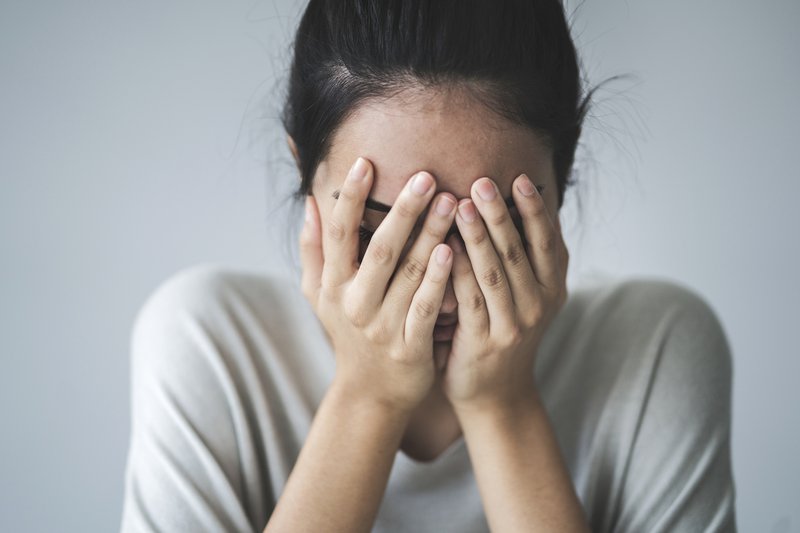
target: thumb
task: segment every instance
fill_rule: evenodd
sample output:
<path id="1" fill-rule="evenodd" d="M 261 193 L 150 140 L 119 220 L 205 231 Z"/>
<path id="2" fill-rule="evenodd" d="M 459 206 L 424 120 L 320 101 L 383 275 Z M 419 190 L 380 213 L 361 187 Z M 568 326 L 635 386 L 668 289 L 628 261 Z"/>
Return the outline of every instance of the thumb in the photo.
<path id="1" fill-rule="evenodd" d="M 322 251 L 319 215 L 316 202 L 313 196 L 307 194 L 305 204 L 305 219 L 299 242 L 302 267 L 301 289 L 304 295 L 315 309 L 319 292 L 322 269 L 324 264 Z"/>

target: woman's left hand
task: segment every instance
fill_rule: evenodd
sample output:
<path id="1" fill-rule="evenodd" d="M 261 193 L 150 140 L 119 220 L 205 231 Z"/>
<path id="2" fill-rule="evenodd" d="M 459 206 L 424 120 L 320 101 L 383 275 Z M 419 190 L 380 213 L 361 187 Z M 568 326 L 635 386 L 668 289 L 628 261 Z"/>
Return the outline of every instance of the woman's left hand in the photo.
<path id="1" fill-rule="evenodd" d="M 454 251 L 452 282 L 458 305 L 458 321 L 442 378 L 442 388 L 455 410 L 489 409 L 513 406 L 537 394 L 534 376 L 534 364 L 539 344 L 548 326 L 567 299 L 566 278 L 569 254 L 563 239 L 557 212 L 553 223 L 544 200 L 524 173 L 512 185 L 513 200 L 521 218 L 525 239 L 523 240 L 495 183 L 490 178 L 481 178 L 472 185 L 471 199 L 460 200 L 456 222 L 464 244 L 454 234 L 446 241 Z"/>

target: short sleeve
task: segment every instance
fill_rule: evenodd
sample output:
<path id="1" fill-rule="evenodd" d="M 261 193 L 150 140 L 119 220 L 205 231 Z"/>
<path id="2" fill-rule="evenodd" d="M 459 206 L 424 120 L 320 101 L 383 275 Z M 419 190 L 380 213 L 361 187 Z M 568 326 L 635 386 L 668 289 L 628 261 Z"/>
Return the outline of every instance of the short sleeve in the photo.
<path id="1" fill-rule="evenodd" d="M 615 532 L 736 532 L 735 489 L 730 456 L 732 371 L 731 350 L 720 321 L 708 303 L 690 289 L 669 281 L 649 280 L 631 282 L 625 289 L 638 292 L 638 301 L 652 309 L 658 308 L 659 323 L 652 329 L 657 333 L 653 341 L 658 344 L 658 359 L 652 370 L 645 402 L 641 409 L 636 436 L 628 458 Z"/>
<path id="2" fill-rule="evenodd" d="M 131 434 L 125 474 L 125 487 L 121 532 L 227 531 L 259 531 L 248 517 L 263 515 L 264 509 L 246 509 L 244 494 L 246 490 L 237 443 L 237 433 L 242 429 L 235 419 L 236 389 L 224 354 L 216 344 L 210 326 L 219 311 L 215 302 L 225 283 L 224 276 L 213 267 L 202 265 L 180 271 L 161 285 L 144 304 L 134 322 L 131 339 Z"/>

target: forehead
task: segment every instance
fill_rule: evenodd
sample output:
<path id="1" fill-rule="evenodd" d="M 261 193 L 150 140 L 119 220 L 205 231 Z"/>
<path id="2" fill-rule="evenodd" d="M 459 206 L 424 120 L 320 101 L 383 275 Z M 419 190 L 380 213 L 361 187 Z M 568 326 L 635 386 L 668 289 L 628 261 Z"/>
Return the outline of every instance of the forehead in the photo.
<path id="1" fill-rule="evenodd" d="M 408 179 L 417 171 L 426 170 L 437 179 L 437 190 L 450 192 L 458 198 L 468 197 L 471 184 L 484 175 L 495 180 L 504 194 L 510 194 L 511 182 L 524 171 L 537 183 L 545 183 L 553 179 L 551 152 L 534 132 L 504 119 L 473 99 L 453 92 L 434 93 L 430 90 L 424 93 L 402 93 L 391 98 L 363 103 L 344 121 L 333 137 L 329 153 L 318 169 L 315 183 L 332 190 L 340 186 L 353 162 L 360 156 L 368 158 L 374 166 L 375 176 L 371 197 L 379 202 L 392 203 Z"/>

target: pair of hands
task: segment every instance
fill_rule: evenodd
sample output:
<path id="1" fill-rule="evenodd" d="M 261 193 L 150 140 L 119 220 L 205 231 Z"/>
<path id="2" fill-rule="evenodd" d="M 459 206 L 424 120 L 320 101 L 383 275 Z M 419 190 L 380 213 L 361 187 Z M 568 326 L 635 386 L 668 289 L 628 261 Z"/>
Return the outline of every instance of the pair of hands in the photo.
<path id="1" fill-rule="evenodd" d="M 458 322 L 443 369 L 442 390 L 456 410 L 489 408 L 513 404 L 535 392 L 533 369 L 537 348 L 549 324 L 567 299 L 566 276 L 569 256 L 556 215 L 554 224 L 541 197 L 525 174 L 516 178 L 512 186 L 514 203 L 520 214 L 524 235 L 523 240 L 496 185 L 488 178 L 478 179 L 471 187 L 471 198 L 458 201 L 449 192 L 435 195 L 436 181 L 426 171 L 413 175 L 374 234 L 359 265 L 359 230 L 373 177 L 372 164 L 360 157 L 349 171 L 328 221 L 323 229 L 314 197 L 307 196 L 305 222 L 300 238 L 302 270 L 302 290 L 326 330 L 337 360 L 337 378 L 349 389 L 389 407 L 410 412 L 425 398 L 436 377 L 433 332 L 450 275 L 456 297 Z M 424 226 L 404 257 L 400 256 L 418 219 L 433 198 Z M 447 234 L 454 218 L 461 236 Z"/>

